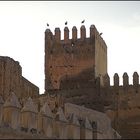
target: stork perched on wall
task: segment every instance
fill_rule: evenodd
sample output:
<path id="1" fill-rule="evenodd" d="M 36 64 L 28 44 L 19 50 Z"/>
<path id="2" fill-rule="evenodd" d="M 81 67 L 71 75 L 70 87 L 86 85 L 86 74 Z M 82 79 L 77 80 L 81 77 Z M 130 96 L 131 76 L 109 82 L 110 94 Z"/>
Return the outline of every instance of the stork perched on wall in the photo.
<path id="1" fill-rule="evenodd" d="M 84 19 L 81 23 L 83 24 L 85 21 Z"/>
<path id="2" fill-rule="evenodd" d="M 66 21 L 65 24 L 66 25 L 69 23 Z"/>
<path id="3" fill-rule="evenodd" d="M 98 34 L 101 36 L 103 33 Z"/>
<path id="4" fill-rule="evenodd" d="M 49 26 L 49 24 L 47 23 L 48 28 Z"/>

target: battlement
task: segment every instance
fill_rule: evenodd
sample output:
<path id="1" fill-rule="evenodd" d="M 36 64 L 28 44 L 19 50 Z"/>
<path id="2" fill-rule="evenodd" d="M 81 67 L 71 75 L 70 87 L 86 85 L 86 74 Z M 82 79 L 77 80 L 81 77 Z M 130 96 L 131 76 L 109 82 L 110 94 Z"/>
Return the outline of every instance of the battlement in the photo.
<path id="1" fill-rule="evenodd" d="M 99 40 L 100 43 L 106 46 L 106 43 L 105 42 L 98 31 L 97 30 L 95 26 L 96 25 L 91 25 L 90 28 L 89 34 L 89 38 L 87 38 L 86 33 L 86 29 L 84 25 L 83 24 L 80 28 L 80 38 L 78 38 L 78 32 L 76 26 L 73 26 L 71 33 L 72 34 L 72 38 L 70 40 L 69 34 L 70 36 L 70 31 L 68 27 L 65 27 L 64 30 L 64 38 L 62 41 L 61 36 L 61 32 L 60 28 L 57 27 L 56 29 L 55 27 L 54 34 L 52 33 L 50 29 L 46 29 L 45 34 L 45 41 L 46 39 L 48 43 L 52 41 L 58 43 L 62 43 L 63 45 L 63 43 L 67 44 L 71 43 L 73 46 L 77 41 L 81 41 L 83 42 L 90 39 L 90 44 L 95 39 Z"/>
<path id="2" fill-rule="evenodd" d="M 136 87 L 140 86 L 139 81 L 139 76 L 137 72 L 134 72 L 132 76 L 132 84 L 135 88 Z M 123 87 L 127 87 L 130 86 L 129 81 L 129 77 L 127 73 L 128 72 L 124 72 L 122 78 L 122 83 L 123 81 L 122 85 Z M 121 86 L 120 83 L 120 78 L 118 74 L 116 72 L 113 77 L 113 85 L 114 87 L 118 87 Z M 105 76 L 104 74 L 103 80 L 104 86 L 102 87 L 110 87 L 110 78 L 108 74 L 106 74 Z"/>

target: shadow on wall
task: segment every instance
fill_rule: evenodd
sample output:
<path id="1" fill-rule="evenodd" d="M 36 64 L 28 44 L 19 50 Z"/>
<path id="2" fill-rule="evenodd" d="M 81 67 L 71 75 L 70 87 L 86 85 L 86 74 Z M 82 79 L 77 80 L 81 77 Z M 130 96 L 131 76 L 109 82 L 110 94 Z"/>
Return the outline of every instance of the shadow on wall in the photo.
<path id="1" fill-rule="evenodd" d="M 77 75 L 67 76 L 68 75 L 63 76 L 60 80 L 60 89 L 70 89 L 85 88 L 90 88 L 95 86 L 95 79 L 94 70 L 91 66 L 91 68 L 89 68 L 85 70 L 84 70 L 78 74 Z"/>

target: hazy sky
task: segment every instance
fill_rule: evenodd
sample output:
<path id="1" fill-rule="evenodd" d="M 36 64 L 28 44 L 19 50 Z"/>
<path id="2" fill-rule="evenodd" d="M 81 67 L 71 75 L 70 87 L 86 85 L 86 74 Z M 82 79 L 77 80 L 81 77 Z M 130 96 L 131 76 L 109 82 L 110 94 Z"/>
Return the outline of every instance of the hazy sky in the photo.
<path id="1" fill-rule="evenodd" d="M 20 62 L 22 69 L 23 76 L 35 84 L 40 87 L 40 93 L 44 93 L 44 32 L 47 27 L 46 25 L 47 21 L 50 25 L 50 29 L 54 32 L 55 27 L 60 27 L 63 35 L 64 23 L 68 20 L 68 26 L 70 30 L 70 37 L 71 35 L 71 28 L 76 25 L 79 33 L 80 30 L 81 22 L 85 18 L 85 25 L 87 29 L 87 36 L 89 36 L 89 29 L 91 24 L 94 24 L 99 32 L 103 32 L 102 36 L 106 42 L 108 49 L 108 72 L 112 81 L 114 73 L 118 73 L 121 81 L 124 72 L 127 72 L 130 78 L 130 83 L 133 83 L 131 78 L 134 71 L 136 71 L 140 74 L 140 1 L 75 1 L 29 1 L 10 1 L 0 1 L 0 55 L 12 57 L 15 60 Z"/>

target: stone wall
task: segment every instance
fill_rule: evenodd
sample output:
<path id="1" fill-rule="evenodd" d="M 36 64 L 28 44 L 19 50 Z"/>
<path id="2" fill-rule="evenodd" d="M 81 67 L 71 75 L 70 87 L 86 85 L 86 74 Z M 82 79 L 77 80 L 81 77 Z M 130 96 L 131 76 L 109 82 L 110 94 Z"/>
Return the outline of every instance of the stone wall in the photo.
<path id="1" fill-rule="evenodd" d="M 131 86 L 129 83 L 129 78 L 126 72 L 123 75 L 123 85 L 120 85 L 119 81 L 119 77 L 117 73 L 114 74 L 114 85 L 110 85 L 110 78 L 107 72 L 107 47 L 105 42 L 98 31 L 94 25 L 91 25 L 90 30 L 90 36 L 88 39 L 86 36 L 86 30 L 85 26 L 81 26 L 80 31 L 80 39 L 77 38 L 77 28 L 74 26 L 72 29 L 72 39 L 69 38 L 69 30 L 66 26 L 64 29 L 64 40 L 61 40 L 61 32 L 59 28 L 55 28 L 55 34 L 53 34 L 48 28 L 45 32 L 45 93 L 51 93 L 61 95 L 64 97 L 65 102 L 67 102 L 79 105 L 83 105 L 86 107 L 91 108 L 95 110 L 104 112 L 110 117 L 112 126 L 121 134 L 123 138 L 139 138 L 140 122 L 140 101 L 139 103 L 140 95 L 139 96 L 140 91 L 139 76 L 135 71 L 133 77 L 133 83 Z M 52 106 L 55 106 L 55 102 L 54 102 Z M 80 131 L 84 131 L 81 128 Z"/>
<path id="2" fill-rule="evenodd" d="M 98 134 L 97 135 L 97 139 L 109 139 L 113 138 L 112 134 L 113 135 L 112 131 L 113 131 L 111 127 L 111 122 L 108 116 L 105 114 L 101 112 L 96 111 L 85 107 L 84 106 L 80 106 L 69 103 L 66 103 L 65 106 L 65 112 L 66 116 L 69 114 L 74 113 L 77 117 L 82 118 L 80 119 L 86 118 L 91 121 L 95 123 L 96 121 L 97 129 L 98 130 L 96 130 Z"/>
<path id="3" fill-rule="evenodd" d="M 111 139 L 116 138 L 121 138 L 119 137 L 115 137 L 115 133 L 118 134 L 111 127 L 108 119 L 105 114 L 85 108 L 83 109 L 82 107 L 71 104 L 66 104 L 64 110 L 60 107 L 58 106 L 56 111 L 54 114 L 46 101 L 42 106 L 38 111 L 38 109 L 31 97 L 25 100 L 24 104 L 22 106 L 21 104 L 14 92 L 10 92 L 9 96 L 5 101 L 0 95 L 0 109 L 1 107 L 0 114 L 1 121 L 0 124 L 0 137 L 3 138 L 22 138 L 27 139 L 42 138 L 49 139 L 51 138 L 56 139 L 60 138 L 61 139 L 82 139 L 111 138 Z M 108 129 L 109 133 L 100 134 L 98 134 L 101 128 L 105 133 Z M 82 114 L 79 116 L 77 111 L 82 109 Z M 97 121 L 97 125 L 95 124 Z M 88 115 L 89 117 L 86 116 Z M 105 118 L 105 123 L 104 121 Z"/>
<path id="4" fill-rule="evenodd" d="M 10 91 L 14 91 L 17 95 L 18 96 L 20 97 L 20 90 L 21 78 L 22 70 L 20 64 L 19 66 L 19 62 L 15 61 L 11 58 L 7 57 L 2 57 L 1 55 L 0 60 L 0 68 L 1 66 L 0 71 L 0 94 L 4 97 L 2 98 L 7 98 Z"/>
<path id="5" fill-rule="evenodd" d="M 59 28 L 55 28 L 55 32 L 54 36 L 53 34 L 48 28 L 45 32 L 45 88 L 46 90 L 56 88 L 54 89 L 59 89 L 60 87 L 60 82 L 64 80 L 65 79 L 67 79 L 78 76 L 79 74 L 84 72 L 85 71 L 93 76 L 88 80 L 91 80 L 100 75 L 102 76 L 102 75 L 106 74 L 107 70 L 107 47 L 103 39 L 99 34 L 99 33 L 94 25 L 91 25 L 90 30 L 90 36 L 88 39 L 86 36 L 86 29 L 84 25 L 82 25 L 80 29 L 81 38 L 77 38 L 77 28 L 74 26 L 72 29 L 72 39 L 69 39 L 69 31 L 68 27 L 64 27 L 64 40 L 61 40 L 61 32 Z M 77 79 L 79 83 L 81 81 L 85 82 L 87 80 L 83 78 L 85 77 L 87 78 L 88 77 L 84 76 L 79 79 Z M 94 55 L 97 54 L 99 55 Z"/>
<path id="6" fill-rule="evenodd" d="M 35 98 L 39 97 L 39 88 L 35 85 L 22 76 L 21 90 L 21 97 L 26 98 L 30 97 Z"/>
<path id="7" fill-rule="evenodd" d="M 98 30 L 95 36 L 96 40 L 95 38 L 95 77 L 100 77 L 101 79 L 101 83 L 99 84 L 103 85 L 103 81 L 102 77 L 107 73 L 107 47 L 105 42 L 101 36 L 98 32 Z"/>
<path id="8" fill-rule="evenodd" d="M 139 103 L 140 95 L 140 91 L 139 76 L 137 72 L 134 72 L 132 76 L 132 85 L 129 84 L 129 77 L 127 73 L 125 72 L 122 77 L 123 85 L 120 85 L 119 80 L 120 79 L 117 73 L 115 73 L 113 78 L 114 80 L 114 85 L 110 86 L 110 78 L 107 74 L 104 80 L 104 86 L 102 89 L 102 93 L 106 93 L 109 95 L 105 97 L 104 108 L 105 111 L 107 115 L 111 118 L 112 122 L 112 126 L 121 134 L 123 138 L 138 138 L 140 137 L 139 132 L 140 134 L 140 127 L 139 125 L 140 121 L 139 116 L 140 118 L 140 109 L 139 111 L 140 105 L 140 101 Z"/>
<path id="9" fill-rule="evenodd" d="M 19 98 L 30 97 L 28 96 L 37 97 L 39 94 L 39 88 L 30 82 L 22 76 L 22 69 L 18 61 L 16 61 L 9 57 L 0 56 L 0 95 L 5 99 L 8 97 L 10 92 L 13 91 L 18 97 Z"/>
<path id="10" fill-rule="evenodd" d="M 108 74 L 104 75 L 103 79 L 103 83 L 102 87 L 96 80 L 96 83 L 91 83 L 90 88 L 83 83 L 84 84 L 80 87 L 76 86 L 76 80 L 75 83 L 70 78 L 69 83 L 74 83 L 75 87 L 73 86 L 69 87 L 67 84 L 65 80 L 64 82 L 66 86 L 65 89 L 54 91 L 54 93 L 59 94 L 60 94 L 65 98 L 65 102 L 67 102 L 87 107 L 98 111 L 104 112 L 110 117 L 111 121 L 112 127 L 118 131 L 123 138 L 131 138 L 135 137 L 136 138 L 140 137 L 139 132 L 140 126 L 139 128 L 140 119 L 139 121 L 140 113 L 140 109 L 139 111 L 140 105 L 140 101 L 139 103 L 140 97 L 140 91 L 139 76 L 137 72 L 134 72 L 132 77 L 133 83 L 131 86 L 129 83 L 129 77 L 127 73 L 125 72 L 122 77 L 123 85 L 120 85 L 119 79 L 120 79 L 117 73 L 114 74 L 113 81 L 114 85 L 110 85 L 110 78 Z"/>

